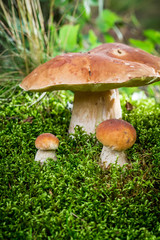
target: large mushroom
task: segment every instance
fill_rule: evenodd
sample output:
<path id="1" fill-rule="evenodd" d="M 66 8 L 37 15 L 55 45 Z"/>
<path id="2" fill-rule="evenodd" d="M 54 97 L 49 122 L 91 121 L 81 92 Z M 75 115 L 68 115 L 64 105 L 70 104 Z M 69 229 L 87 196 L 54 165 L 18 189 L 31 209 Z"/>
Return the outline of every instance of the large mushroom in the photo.
<path id="1" fill-rule="evenodd" d="M 38 67 L 34 70 L 24 79 L 20 85 L 20 87 L 27 91 L 36 91 L 41 92 L 57 90 L 70 90 L 74 92 L 74 102 L 71 120 L 68 132 L 73 133 L 76 125 L 79 125 L 83 127 L 87 133 L 94 133 L 97 125 L 105 120 L 113 118 L 118 119 L 122 117 L 121 109 L 118 90 L 119 87 L 133 87 L 146 85 L 160 80 L 160 58 L 145 52 L 139 49 L 128 46 L 124 44 L 116 43 L 111 43 L 107 44 L 103 44 L 96 48 L 88 52 L 82 53 L 67 53 L 56 57 Z"/>

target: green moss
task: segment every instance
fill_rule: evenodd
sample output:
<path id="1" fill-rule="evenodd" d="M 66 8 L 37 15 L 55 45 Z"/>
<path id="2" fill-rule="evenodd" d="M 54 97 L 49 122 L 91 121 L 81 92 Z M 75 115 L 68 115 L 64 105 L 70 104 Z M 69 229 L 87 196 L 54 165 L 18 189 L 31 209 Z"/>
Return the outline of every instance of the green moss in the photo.
<path id="1" fill-rule="evenodd" d="M 134 107 L 133 111 L 127 111 L 125 107 L 125 98 L 122 98 L 123 118 L 128 121 L 136 128 L 137 134 L 137 140 L 134 146 L 127 152 L 129 160 L 132 164 L 125 169 L 114 165 L 106 170 L 101 169 L 98 164 L 100 154 L 102 146 L 96 139 L 94 135 L 88 136 L 81 128 L 77 128 L 74 138 L 68 135 L 67 131 L 69 124 L 71 113 L 66 107 L 67 101 L 71 99 L 71 95 L 62 93 L 60 98 L 51 94 L 41 102 L 29 107 L 32 98 L 37 99 L 39 95 L 25 93 L 21 95 L 14 97 L 8 104 L 0 103 L 0 154 L 1 162 L 0 166 L 1 176 L 1 201 L 0 206 L 1 226 L 0 239 L 84 239 L 88 240 L 93 239 L 126 239 L 130 240 L 135 239 L 142 239 L 149 240 L 160 239 L 160 220 L 159 216 L 160 208 L 159 202 L 160 196 L 159 186 L 160 156 L 160 105 L 156 104 L 154 100 L 149 99 L 138 102 L 131 102 Z M 60 145 L 57 151 L 57 161 L 48 160 L 48 163 L 42 166 L 38 163 L 34 161 L 36 150 L 34 144 L 36 137 L 40 134 L 45 132 L 50 132 L 56 135 L 60 140 Z"/>

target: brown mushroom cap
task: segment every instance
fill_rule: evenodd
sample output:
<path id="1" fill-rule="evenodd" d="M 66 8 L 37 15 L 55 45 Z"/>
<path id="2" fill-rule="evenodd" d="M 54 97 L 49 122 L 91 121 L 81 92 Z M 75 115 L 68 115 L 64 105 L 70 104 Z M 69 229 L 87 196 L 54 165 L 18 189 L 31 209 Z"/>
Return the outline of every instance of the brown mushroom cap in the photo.
<path id="1" fill-rule="evenodd" d="M 156 56 L 154 56 L 138 48 L 131 47 L 127 45 L 119 43 L 113 43 L 107 44 L 103 44 L 91 50 L 91 53 L 101 53 L 108 56 L 122 60 L 131 62 L 130 63 L 131 66 L 133 61 L 139 63 L 144 64 L 155 69 L 156 71 L 160 73 L 160 58 Z"/>
<path id="2" fill-rule="evenodd" d="M 25 78 L 19 86 L 25 90 L 36 91 L 68 90 L 67 89 L 74 91 L 104 91 L 116 88 L 128 86 L 132 87 L 146 85 L 160 80 L 160 58 L 154 56 L 139 49 L 128 46 L 124 44 L 116 43 L 109 43 L 107 44 L 103 44 L 87 53 L 69 53 L 58 56 L 38 67 Z"/>
<path id="3" fill-rule="evenodd" d="M 110 119 L 100 123 L 96 129 L 96 136 L 99 141 L 105 146 L 107 146 L 113 149 L 114 150 L 121 151 L 125 150 L 129 148 L 135 143 L 136 139 L 136 131 L 133 126 L 129 123 L 123 120 L 115 119 Z"/>
<path id="4" fill-rule="evenodd" d="M 44 133 L 40 135 L 39 135 L 36 140 L 35 142 L 35 146 L 37 149 L 44 150 L 56 150 L 58 148 L 59 144 L 59 139 L 54 135 L 50 133 Z"/>

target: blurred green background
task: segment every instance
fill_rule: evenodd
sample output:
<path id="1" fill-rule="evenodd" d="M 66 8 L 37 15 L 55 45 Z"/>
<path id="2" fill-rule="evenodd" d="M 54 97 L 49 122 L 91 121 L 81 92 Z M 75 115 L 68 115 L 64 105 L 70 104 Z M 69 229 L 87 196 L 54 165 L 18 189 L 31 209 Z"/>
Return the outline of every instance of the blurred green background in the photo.
<path id="1" fill-rule="evenodd" d="M 137 0 L 133 1 L 129 0 L 118 1 L 114 0 L 74 0 L 37 0 L 33 1 L 21 0 L 12 0 L 4 1 L 0 0 L 1 14 L 0 27 L 0 65 L 1 71 L 0 80 L 1 86 L 6 87 L 19 82 L 36 67 L 57 55 L 66 52 L 76 52 L 89 50 L 103 43 L 118 42 L 125 43 L 135 47 L 138 47 L 148 52 L 158 56 L 160 55 L 160 33 L 159 29 L 160 23 L 159 11 L 160 7 L 160 1 L 152 0 Z M 154 84 L 149 89 L 144 89 L 147 96 L 155 96 L 159 100 L 159 84 Z M 132 92 L 134 90 L 128 90 Z"/>

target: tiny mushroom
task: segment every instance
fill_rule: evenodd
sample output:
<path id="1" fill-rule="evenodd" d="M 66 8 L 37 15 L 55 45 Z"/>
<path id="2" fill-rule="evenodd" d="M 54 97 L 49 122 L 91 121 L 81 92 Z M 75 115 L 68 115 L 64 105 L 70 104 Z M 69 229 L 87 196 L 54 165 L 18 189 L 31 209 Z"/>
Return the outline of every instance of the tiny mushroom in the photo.
<path id="1" fill-rule="evenodd" d="M 47 159 L 47 158 L 51 158 L 56 161 L 57 160 L 56 153 L 57 152 L 55 152 L 59 145 L 59 139 L 54 135 L 50 133 L 43 133 L 37 137 L 35 142 L 35 146 L 38 150 L 35 156 L 35 161 L 39 161 L 42 165 Z"/>
<path id="2" fill-rule="evenodd" d="M 41 65 L 34 70 L 26 77 L 24 79 L 20 85 L 21 88 L 27 91 L 36 91 L 43 92 L 57 90 L 70 90 L 74 92 L 74 101 L 72 114 L 69 129 L 69 133 L 74 133 L 74 129 L 76 125 L 82 126 L 87 133 L 95 133 L 96 125 L 103 121 L 112 118 L 121 119 L 122 117 L 118 88 L 121 87 L 131 87 L 147 85 L 160 80 L 160 58 L 152 55 L 142 50 L 119 43 L 106 43 L 108 44 L 103 44 L 87 52 L 81 53 L 68 53 L 60 55 Z"/>
<path id="3" fill-rule="evenodd" d="M 126 155 L 124 151 L 131 147 L 135 142 L 136 140 L 136 131 L 133 126 L 129 123 L 123 120 L 117 119 L 111 119 L 103 122 L 98 125 L 96 129 L 96 136 L 97 138 L 103 145 L 102 151 L 100 157 L 101 165 L 105 168 L 107 168 L 110 163 L 116 163 L 122 166 L 126 163 L 128 163 Z"/>

